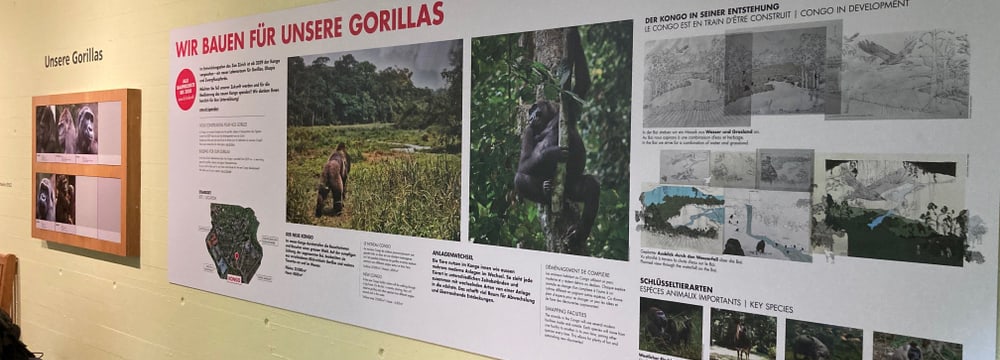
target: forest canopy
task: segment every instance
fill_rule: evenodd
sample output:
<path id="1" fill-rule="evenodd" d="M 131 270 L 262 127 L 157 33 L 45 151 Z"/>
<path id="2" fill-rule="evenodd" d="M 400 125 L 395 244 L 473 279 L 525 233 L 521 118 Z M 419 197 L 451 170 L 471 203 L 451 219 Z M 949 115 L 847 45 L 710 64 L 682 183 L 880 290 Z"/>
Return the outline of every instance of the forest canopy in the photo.
<path id="1" fill-rule="evenodd" d="M 334 59 L 328 56 L 303 57 L 299 56 L 288 58 L 288 89 L 287 126 L 312 126 L 390 123 L 400 129 L 425 129 L 437 139 L 435 146 L 457 151 L 461 140 L 462 48 L 460 41 L 454 41 L 447 54 L 448 63 L 438 75 L 443 86 L 436 88 L 415 85 L 415 70 L 404 66 L 384 66 L 380 69 L 374 62 L 358 59 L 353 53 L 345 53 Z"/>

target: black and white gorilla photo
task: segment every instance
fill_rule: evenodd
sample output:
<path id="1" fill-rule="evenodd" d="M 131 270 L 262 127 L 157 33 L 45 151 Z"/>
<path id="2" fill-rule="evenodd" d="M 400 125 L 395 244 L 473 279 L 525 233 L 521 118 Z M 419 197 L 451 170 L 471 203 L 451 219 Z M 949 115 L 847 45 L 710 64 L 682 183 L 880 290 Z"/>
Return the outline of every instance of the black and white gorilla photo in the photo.
<path id="1" fill-rule="evenodd" d="M 56 113 L 55 106 L 38 106 L 36 109 L 35 148 L 36 153 L 61 153 L 63 150 L 59 141 L 58 126 L 56 122 Z"/>
<path id="2" fill-rule="evenodd" d="M 95 113 L 96 107 L 85 105 L 79 109 L 76 122 L 77 128 L 76 147 L 76 154 L 98 154 L 97 125 L 97 117 Z"/>
<path id="3" fill-rule="evenodd" d="M 36 127 L 35 131 L 36 153 L 60 154 L 98 154 L 98 108 L 97 103 L 88 103 L 84 104 L 36 106 Z"/>
<path id="4" fill-rule="evenodd" d="M 56 200 L 55 197 L 55 188 L 53 182 L 53 176 L 49 174 L 36 174 L 38 186 L 35 198 L 36 204 L 35 219 L 39 220 L 54 221 L 56 212 L 55 207 Z"/>
<path id="5" fill-rule="evenodd" d="M 59 114 L 58 121 L 58 137 L 59 143 L 62 148 L 64 153 L 69 154 L 76 154 L 76 149 L 77 137 L 78 133 L 76 127 L 76 121 L 69 107 L 56 107 Z"/>

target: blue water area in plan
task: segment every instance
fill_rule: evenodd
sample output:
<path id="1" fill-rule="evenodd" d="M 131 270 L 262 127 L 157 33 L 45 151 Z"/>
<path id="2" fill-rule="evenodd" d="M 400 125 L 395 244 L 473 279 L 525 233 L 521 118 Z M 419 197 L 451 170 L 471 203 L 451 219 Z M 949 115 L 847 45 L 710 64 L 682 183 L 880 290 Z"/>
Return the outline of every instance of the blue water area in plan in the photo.
<path id="1" fill-rule="evenodd" d="M 703 212 L 695 215 L 690 216 L 689 221 L 685 226 L 689 226 L 693 225 L 696 220 L 702 217 L 707 217 L 714 222 L 721 224 L 724 220 L 724 207 L 715 207 L 713 208 L 707 209 Z"/>
<path id="2" fill-rule="evenodd" d="M 720 194 L 719 196 L 706 194 L 695 187 L 689 186 L 661 186 L 644 193 L 643 202 L 645 206 L 662 203 L 664 198 L 669 196 L 674 197 L 703 198 L 714 198 L 722 202 L 723 198 Z M 719 220 L 721 223 L 721 214 Z"/>
<path id="3" fill-rule="evenodd" d="M 888 212 L 882 215 L 875 218 L 872 222 L 868 224 L 868 227 L 872 230 L 876 227 L 881 224 L 885 217 L 893 215 L 893 211 L 889 210 Z"/>

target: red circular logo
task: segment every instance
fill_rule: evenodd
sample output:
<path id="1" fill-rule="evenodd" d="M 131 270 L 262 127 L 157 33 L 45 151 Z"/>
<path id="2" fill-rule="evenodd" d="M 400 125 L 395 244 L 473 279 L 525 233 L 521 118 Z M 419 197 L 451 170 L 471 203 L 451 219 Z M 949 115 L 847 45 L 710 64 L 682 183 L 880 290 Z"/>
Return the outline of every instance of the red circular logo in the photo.
<path id="1" fill-rule="evenodd" d="M 175 85 L 175 98 L 179 107 L 183 110 L 187 111 L 193 106 L 197 92 L 196 85 L 196 81 L 193 72 L 189 69 L 183 69 L 178 76 Z"/>

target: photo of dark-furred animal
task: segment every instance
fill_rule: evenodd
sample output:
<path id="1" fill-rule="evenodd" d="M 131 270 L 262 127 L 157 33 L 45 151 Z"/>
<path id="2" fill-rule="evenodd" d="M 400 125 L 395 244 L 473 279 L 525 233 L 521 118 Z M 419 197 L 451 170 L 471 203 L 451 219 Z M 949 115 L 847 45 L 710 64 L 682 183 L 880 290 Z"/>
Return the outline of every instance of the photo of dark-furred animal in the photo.
<path id="1" fill-rule="evenodd" d="M 462 166 L 462 39 L 390 47 L 288 57 L 286 221 L 290 223 L 436 239 L 459 240 Z"/>
<path id="2" fill-rule="evenodd" d="M 872 347 L 872 360 L 963 360 L 963 348 L 962 344 L 895 334 L 874 332 L 874 339 Z"/>
<path id="3" fill-rule="evenodd" d="M 35 143 L 36 153 L 62 153 L 62 148 L 59 139 L 58 126 L 56 120 L 55 106 L 38 106 L 36 109 L 36 114 Z"/>
<path id="4" fill-rule="evenodd" d="M 55 192 L 55 188 L 53 182 L 53 176 L 49 174 L 36 174 L 38 186 L 35 198 L 36 203 L 35 208 L 35 220 L 55 221 L 55 216 L 56 212 L 55 207 L 56 203 Z"/>
<path id="5" fill-rule="evenodd" d="M 776 359 L 776 348 L 777 326 L 776 317 L 718 309 L 712 309 L 711 316 L 711 336 L 710 359 L 715 360 L 745 359 L 754 360 Z"/>
<path id="6" fill-rule="evenodd" d="M 72 175 L 55 174 L 55 194 L 56 198 L 55 213 L 55 221 L 64 224 L 75 224 L 76 216 L 75 210 L 76 208 L 76 188 L 75 183 L 76 177 Z"/>
<path id="7" fill-rule="evenodd" d="M 790 319 L 786 321 L 785 350 L 785 360 L 862 360 L 863 331 L 860 329 L 808 322 Z"/>
<path id="8" fill-rule="evenodd" d="M 340 215 L 343 209 L 343 202 L 345 198 L 347 189 L 347 182 L 350 170 L 350 158 L 346 150 L 346 145 L 343 143 L 339 143 L 335 151 L 331 154 L 323 168 L 320 178 L 321 178 L 318 188 L 317 202 L 315 214 L 318 218 L 325 214 L 324 208 L 327 201 L 328 196 L 333 200 L 333 215 Z"/>
<path id="9" fill-rule="evenodd" d="M 640 297 L 640 332 L 639 350 L 653 352 L 688 359 L 701 359 L 702 349 L 702 341 L 703 307 L 696 305 Z"/>
<path id="10" fill-rule="evenodd" d="M 76 126 L 76 121 L 72 113 L 68 107 L 56 107 L 59 111 L 58 126 L 58 138 L 64 153 L 72 154 L 76 153 L 77 138 L 78 134 Z"/>
<path id="11" fill-rule="evenodd" d="M 77 154 L 98 154 L 97 128 L 96 124 L 97 118 L 91 106 L 84 105 L 78 112 L 76 123 L 78 133 L 76 137 L 76 142 L 75 149 Z"/>
<path id="12" fill-rule="evenodd" d="M 87 104 L 54 105 L 40 106 L 36 107 L 36 142 L 35 147 L 36 153 L 49 154 L 98 154 L 98 148 L 98 112 L 97 103 L 85 103 Z"/>
<path id="13" fill-rule="evenodd" d="M 614 22 L 475 38 L 472 42 L 472 70 L 469 229 L 470 241 L 477 243 L 621 260 L 628 259 L 629 134 L 631 123 L 632 21 Z"/>
<path id="14" fill-rule="evenodd" d="M 75 181 L 76 177 L 72 175 L 56 174 L 44 174 L 40 173 L 36 175 L 38 187 L 35 196 L 35 219 L 40 220 L 52 221 L 64 224 L 76 224 L 76 190 Z"/>

